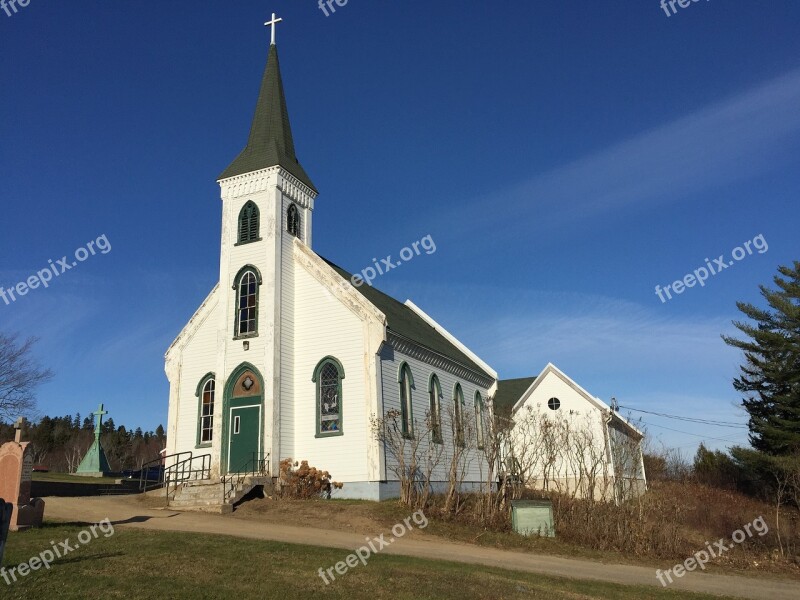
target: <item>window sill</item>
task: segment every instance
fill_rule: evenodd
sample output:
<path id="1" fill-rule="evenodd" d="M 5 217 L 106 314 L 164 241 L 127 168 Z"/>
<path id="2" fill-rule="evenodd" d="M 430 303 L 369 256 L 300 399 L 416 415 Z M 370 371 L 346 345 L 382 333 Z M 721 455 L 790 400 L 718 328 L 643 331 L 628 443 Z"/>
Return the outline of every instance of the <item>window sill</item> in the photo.
<path id="1" fill-rule="evenodd" d="M 242 340 L 246 340 L 259 337 L 259 335 L 256 331 L 256 333 L 243 334 L 243 335 L 234 336 L 233 340 L 235 341 Z"/>
<path id="2" fill-rule="evenodd" d="M 334 437 L 343 436 L 343 432 L 341 431 L 337 431 L 339 432 L 317 433 L 314 437 L 318 439 L 323 438 Z"/>
<path id="3" fill-rule="evenodd" d="M 234 247 L 242 246 L 245 245 L 262 241 L 263 238 L 258 238 L 254 240 L 250 240 L 241 242 L 234 243 Z"/>
<path id="4" fill-rule="evenodd" d="M 195 449 L 198 449 L 211 448 L 213 444 L 210 442 L 206 443 L 198 444 L 195 446 Z"/>

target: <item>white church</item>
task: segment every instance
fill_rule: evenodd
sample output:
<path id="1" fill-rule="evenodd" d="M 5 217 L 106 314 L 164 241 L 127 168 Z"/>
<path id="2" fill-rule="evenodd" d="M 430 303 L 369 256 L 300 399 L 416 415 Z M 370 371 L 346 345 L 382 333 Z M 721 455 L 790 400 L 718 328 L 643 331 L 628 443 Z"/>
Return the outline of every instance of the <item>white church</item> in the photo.
<path id="1" fill-rule="evenodd" d="M 271 474 L 277 475 L 281 459 L 306 460 L 344 484 L 336 496 L 377 500 L 398 495 L 388 455 L 370 430 L 370 418 L 399 410 L 405 435 L 414 436 L 414 425 L 428 414 L 474 420 L 478 434 L 492 411 L 491 399 L 505 387 L 504 402 L 513 404 L 528 390 L 499 382 L 497 372 L 412 302 L 401 303 L 369 285 L 353 286 L 350 273 L 313 251 L 314 206 L 319 192 L 297 159 L 280 71 L 272 17 L 273 37 L 246 146 L 218 178 L 222 202 L 219 280 L 166 352 L 165 369 L 170 385 L 166 455 L 183 454 L 210 459 L 210 480 L 251 468 L 253 460 L 264 460 Z M 486 459 L 476 443 L 465 480 L 477 484 L 486 474 Z M 441 436 L 426 443 L 448 443 L 449 426 L 440 426 Z M 573 402 L 587 402 L 579 393 Z"/>

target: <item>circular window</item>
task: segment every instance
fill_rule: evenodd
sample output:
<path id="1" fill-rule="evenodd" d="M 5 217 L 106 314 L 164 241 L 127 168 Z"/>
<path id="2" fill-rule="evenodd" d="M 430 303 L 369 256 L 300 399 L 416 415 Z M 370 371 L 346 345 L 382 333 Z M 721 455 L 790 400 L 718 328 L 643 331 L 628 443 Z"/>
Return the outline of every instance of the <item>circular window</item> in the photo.
<path id="1" fill-rule="evenodd" d="M 246 391 L 250 391 L 250 390 L 254 385 L 255 383 L 253 379 L 249 376 L 247 376 L 243 382 L 242 385 Z"/>
<path id="2" fill-rule="evenodd" d="M 554 411 L 559 409 L 560 407 L 560 400 L 557 398 L 553 397 L 548 400 L 548 408 Z"/>

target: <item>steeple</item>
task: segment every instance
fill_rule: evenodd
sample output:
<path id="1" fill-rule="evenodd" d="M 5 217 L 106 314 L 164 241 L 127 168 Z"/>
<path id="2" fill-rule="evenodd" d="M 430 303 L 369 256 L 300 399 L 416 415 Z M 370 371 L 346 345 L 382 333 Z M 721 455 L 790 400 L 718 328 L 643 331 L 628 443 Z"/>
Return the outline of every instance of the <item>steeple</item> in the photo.
<path id="1" fill-rule="evenodd" d="M 279 65 L 277 46 L 273 43 L 270 47 L 265 71 L 247 145 L 244 149 L 220 176 L 219 180 L 275 166 L 281 166 L 311 188 L 316 194 L 317 190 L 296 157 Z"/>

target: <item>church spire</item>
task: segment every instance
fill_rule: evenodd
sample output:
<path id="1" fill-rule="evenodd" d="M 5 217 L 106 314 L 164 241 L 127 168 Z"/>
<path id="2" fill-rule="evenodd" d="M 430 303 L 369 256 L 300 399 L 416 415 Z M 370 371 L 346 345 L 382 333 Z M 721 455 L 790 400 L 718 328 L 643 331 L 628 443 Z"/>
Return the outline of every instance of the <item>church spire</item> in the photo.
<path id="1" fill-rule="evenodd" d="M 275 166 L 281 166 L 313 190 L 318 192 L 296 157 L 279 65 L 277 46 L 273 43 L 270 47 L 265 71 L 247 145 L 244 149 L 220 176 L 219 180 Z M 279 22 L 273 14 L 273 22 L 267 23 L 273 27 L 272 34 L 274 40 L 275 23 Z"/>

